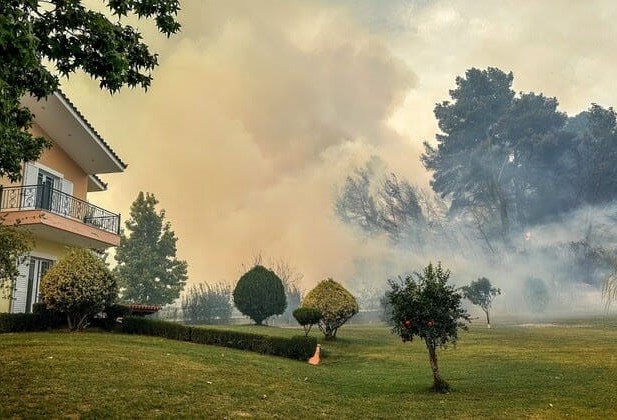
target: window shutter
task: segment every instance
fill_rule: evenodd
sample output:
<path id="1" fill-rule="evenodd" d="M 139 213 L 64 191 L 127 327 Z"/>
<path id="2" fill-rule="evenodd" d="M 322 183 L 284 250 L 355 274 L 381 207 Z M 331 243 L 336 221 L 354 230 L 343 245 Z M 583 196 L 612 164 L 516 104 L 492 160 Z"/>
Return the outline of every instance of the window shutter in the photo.
<path id="1" fill-rule="evenodd" d="M 25 186 L 29 186 L 36 185 L 37 183 L 38 172 L 38 168 L 34 165 L 31 163 L 25 163 L 24 168 L 23 185 Z"/>
<path id="2" fill-rule="evenodd" d="M 17 277 L 15 281 L 12 297 L 13 299 L 11 310 L 12 313 L 24 313 L 26 309 L 26 297 L 28 285 L 29 268 L 30 258 L 27 258 L 23 263 L 18 266 L 19 275 Z"/>
<path id="3" fill-rule="evenodd" d="M 61 199 L 60 212 L 65 216 L 72 216 L 71 211 L 72 205 L 73 183 L 70 181 L 65 179 L 61 179 L 61 191 L 65 194 L 61 194 Z"/>
<path id="4" fill-rule="evenodd" d="M 61 190 L 66 194 L 72 196 L 73 194 L 73 183 L 70 181 L 66 179 L 62 179 L 61 181 L 62 183 Z"/>
<path id="5" fill-rule="evenodd" d="M 24 163 L 24 172 L 22 184 L 25 187 L 21 189 L 21 209 L 24 210 L 32 209 L 35 207 L 37 194 L 37 189 L 36 185 L 38 181 L 38 168 L 34 164 L 30 163 Z"/>

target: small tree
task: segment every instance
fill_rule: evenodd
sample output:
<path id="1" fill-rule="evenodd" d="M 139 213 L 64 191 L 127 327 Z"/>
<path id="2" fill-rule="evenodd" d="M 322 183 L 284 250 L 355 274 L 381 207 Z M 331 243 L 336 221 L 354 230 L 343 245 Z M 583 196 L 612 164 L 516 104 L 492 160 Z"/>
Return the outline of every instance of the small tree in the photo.
<path id="1" fill-rule="evenodd" d="M 493 301 L 496 296 L 501 294 L 501 289 L 493 287 L 489 279 L 483 277 L 469 283 L 470 285 L 462 287 L 463 296 L 473 304 L 481 307 L 481 308 L 485 313 L 487 321 L 487 328 L 491 328 L 489 312 Z"/>
<path id="2" fill-rule="evenodd" d="M 230 322 L 232 310 L 231 295 L 231 289 L 229 285 L 219 283 L 212 286 L 208 284 L 199 283 L 201 284 L 191 286 L 183 295 L 181 304 L 183 313 L 184 322 L 188 324 L 226 324 Z"/>
<path id="3" fill-rule="evenodd" d="M 321 313 L 318 309 L 314 308 L 298 308 L 293 311 L 293 316 L 296 320 L 303 328 L 305 332 L 305 336 L 308 336 L 312 326 L 319 323 L 322 317 Z"/>
<path id="4" fill-rule="evenodd" d="M 262 325 L 263 321 L 271 316 L 282 314 L 287 306 L 284 287 L 280 278 L 272 271 L 260 265 L 257 265 L 241 276 L 233 292 L 233 300 L 236 307 L 240 312 L 249 317 L 258 325 Z"/>
<path id="5" fill-rule="evenodd" d="M 118 289 L 116 279 L 101 258 L 97 256 L 90 250 L 75 248 L 62 258 L 46 273 L 41 282 L 41 296 L 48 309 L 67 314 L 69 330 L 83 330 L 87 325 L 88 317 L 92 316 L 111 306 L 117 297 Z"/>
<path id="6" fill-rule="evenodd" d="M 322 316 L 318 324 L 319 328 L 325 336 L 326 340 L 336 339 L 337 330 L 359 311 L 358 304 L 354 296 L 341 285 L 330 278 L 320 282 L 318 285 L 307 294 L 303 302 L 302 307 L 309 308 L 314 308 L 320 311 Z"/>
<path id="7" fill-rule="evenodd" d="M 451 271 L 443 269 L 440 263 L 435 267 L 429 263 L 422 273 L 416 273 L 412 275 L 398 281 L 388 280 L 391 290 L 387 292 L 392 310 L 393 332 L 400 336 L 404 342 L 411 341 L 416 335 L 425 342 L 427 348 L 434 381 L 432 389 L 436 392 L 446 392 L 450 389 L 448 383 L 442 379 L 439 370 L 436 351 L 438 347 L 444 348 L 450 343 L 456 343 L 459 329 L 467 329 L 466 323 L 470 319 L 468 314 L 461 305 L 462 295 L 453 287 L 447 284 Z"/>
<path id="8" fill-rule="evenodd" d="M 33 248 L 33 238 L 30 232 L 24 228 L 18 227 L 18 224 L 14 225 L 4 225 L 4 216 L 0 215 L 0 296 L 7 298 L 11 298 L 12 285 L 19 274 L 18 267 L 28 258 L 28 252 Z"/>

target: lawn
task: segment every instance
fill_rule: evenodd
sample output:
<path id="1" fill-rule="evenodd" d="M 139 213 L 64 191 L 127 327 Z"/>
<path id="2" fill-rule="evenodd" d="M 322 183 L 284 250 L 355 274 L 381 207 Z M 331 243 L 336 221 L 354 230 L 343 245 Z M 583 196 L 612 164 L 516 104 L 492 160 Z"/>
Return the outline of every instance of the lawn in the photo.
<path id="1" fill-rule="evenodd" d="M 0 334 L 0 418 L 64 417 L 81 418 L 139 417 L 218 418 L 431 418 L 617 418 L 617 405 L 613 400 L 617 393 L 617 319 L 591 318 L 543 325 L 500 324 L 489 330 L 478 325 L 463 333 L 458 345 L 438 352 L 442 375 L 453 386 L 453 392 L 443 395 L 428 392 L 432 379 L 426 351 L 422 342 L 403 344 L 383 326 L 343 326 L 337 341 L 322 343 L 324 356 L 320 365 L 312 366 L 306 363 L 223 348 L 154 338 L 97 332 L 73 334 L 63 332 Z M 284 335 L 298 334 L 302 330 L 269 327 L 239 326 L 233 328 Z"/>

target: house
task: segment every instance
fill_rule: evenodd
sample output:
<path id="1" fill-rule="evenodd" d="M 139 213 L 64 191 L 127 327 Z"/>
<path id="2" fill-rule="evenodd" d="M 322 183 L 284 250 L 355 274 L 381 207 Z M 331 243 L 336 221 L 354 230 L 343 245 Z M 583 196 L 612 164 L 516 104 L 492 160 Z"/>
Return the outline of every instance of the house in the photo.
<path id="1" fill-rule="evenodd" d="M 104 191 L 107 186 L 98 178 L 97 174 L 121 172 L 127 167 L 63 93 L 57 92 L 40 102 L 30 97 L 22 99 L 22 103 L 36 115 L 31 131 L 34 135 L 47 137 L 52 143 L 52 147 L 44 151 L 38 161 L 23 164 L 22 181 L 12 184 L 7 178 L 0 178 L 0 215 L 4 216 L 4 224 L 13 224 L 19 220 L 19 226 L 30 230 L 34 236 L 35 246 L 19 269 L 20 273 L 13 285 L 11 298 L 0 292 L 0 312 L 31 312 L 33 304 L 38 301 L 40 280 L 53 263 L 65 254 L 68 247 L 81 247 L 102 250 L 119 245 L 120 215 L 109 210 L 90 204 L 87 200 L 89 193 Z"/>

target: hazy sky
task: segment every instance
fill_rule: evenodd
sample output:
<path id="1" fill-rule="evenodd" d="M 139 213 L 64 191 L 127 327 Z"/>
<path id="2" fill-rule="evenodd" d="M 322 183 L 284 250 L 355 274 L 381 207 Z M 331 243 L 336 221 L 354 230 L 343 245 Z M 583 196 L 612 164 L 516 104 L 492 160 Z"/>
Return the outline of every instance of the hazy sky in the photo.
<path id="1" fill-rule="evenodd" d="M 515 74 L 515 91 L 534 91 L 559 98 L 562 110 L 574 115 L 595 102 L 607 107 L 617 104 L 614 48 L 617 38 L 617 3 L 613 0 L 582 1 L 560 0 L 414 0 L 346 0 L 342 1 L 280 0 L 225 1 L 185 0 L 179 17 L 184 31 L 168 40 L 156 34 L 150 25 L 145 28 L 147 40 L 161 56 L 150 91 L 126 90 L 113 96 L 99 91 L 97 84 L 78 75 L 63 83 L 63 89 L 129 167 L 123 174 L 101 176 L 109 185 L 109 191 L 90 195 L 91 201 L 127 217 L 130 205 L 140 191 L 154 192 L 179 238 L 177 256 L 188 261 L 190 282 L 236 282 L 241 268 L 258 252 L 267 258 L 284 259 L 303 273 L 305 290 L 327 276 L 346 283 L 351 282 L 356 259 L 379 252 L 383 243 L 364 241 L 336 220 L 332 210 L 336 190 L 353 168 L 362 164 L 371 156 L 379 156 L 392 169 L 424 187 L 428 179 L 418 160 L 422 141 L 433 139 L 436 129 L 433 104 L 447 99 L 456 77 L 469 68 L 495 66 Z"/>

